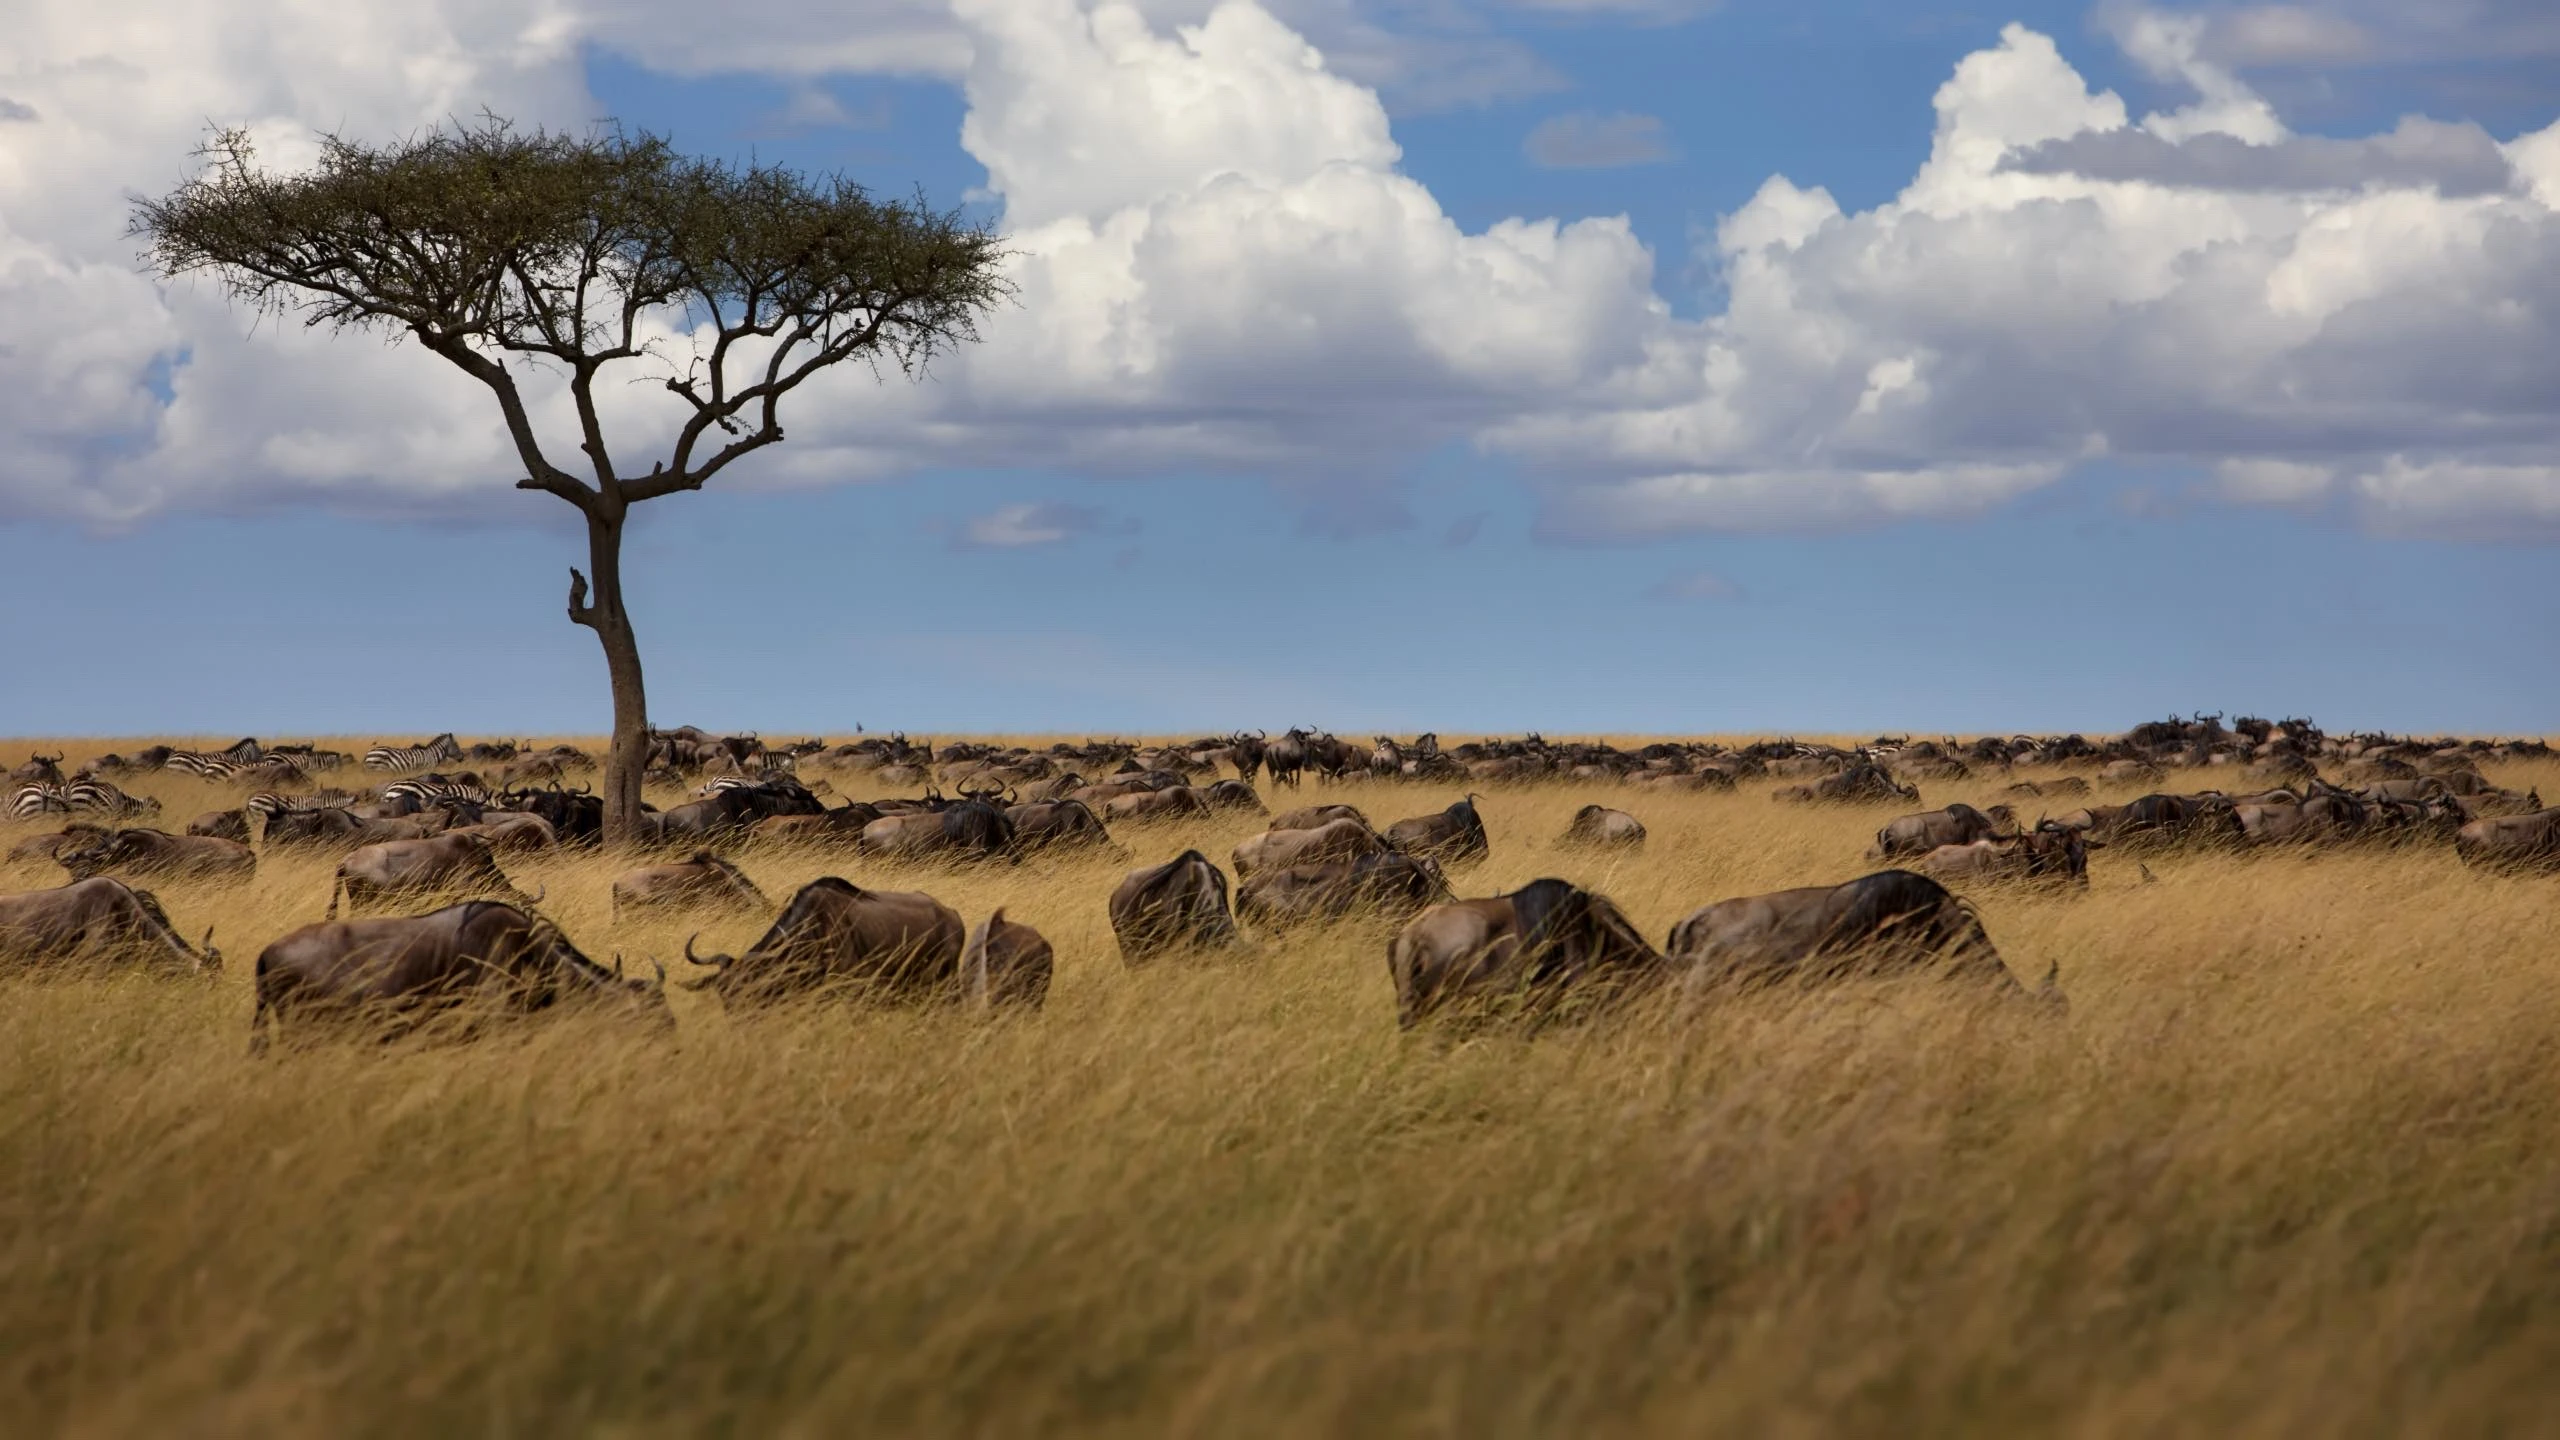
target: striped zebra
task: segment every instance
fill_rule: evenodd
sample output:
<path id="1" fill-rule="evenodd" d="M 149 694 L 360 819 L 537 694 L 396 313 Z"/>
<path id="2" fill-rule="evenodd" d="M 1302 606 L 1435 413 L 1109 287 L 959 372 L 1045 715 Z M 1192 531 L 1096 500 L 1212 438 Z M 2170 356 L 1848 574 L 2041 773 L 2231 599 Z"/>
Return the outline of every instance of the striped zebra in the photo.
<path id="1" fill-rule="evenodd" d="M 432 775 L 415 779 L 392 782 L 379 791 L 384 803 L 405 808 L 410 813 L 433 808 L 451 802 L 486 808 L 496 804 L 495 794 L 483 786 Z"/>
<path id="2" fill-rule="evenodd" d="M 233 758 L 223 752 L 198 752 L 173 750 L 164 761 L 161 768 L 165 771 L 189 774 L 214 782 L 229 781 L 241 766 Z"/>
<path id="3" fill-rule="evenodd" d="M 290 796 L 271 791 L 260 792 L 250 796 L 245 803 L 246 808 L 270 819 L 277 814 L 340 808 L 352 805 L 357 797 L 343 790 L 325 789 L 304 795 Z"/>
<path id="4" fill-rule="evenodd" d="M 385 771 L 424 770 L 440 763 L 459 763 L 467 757 L 451 732 L 438 736 L 419 747 L 376 747 L 365 753 L 361 762 L 366 769 Z"/>
<path id="5" fill-rule="evenodd" d="M 61 785 L 39 784 L 25 786 L 12 794 L 8 809 L 9 818 L 23 820 L 49 813 L 89 813 L 126 817 L 157 813 L 160 808 L 158 800 L 135 797 L 102 780 L 84 779 Z"/>

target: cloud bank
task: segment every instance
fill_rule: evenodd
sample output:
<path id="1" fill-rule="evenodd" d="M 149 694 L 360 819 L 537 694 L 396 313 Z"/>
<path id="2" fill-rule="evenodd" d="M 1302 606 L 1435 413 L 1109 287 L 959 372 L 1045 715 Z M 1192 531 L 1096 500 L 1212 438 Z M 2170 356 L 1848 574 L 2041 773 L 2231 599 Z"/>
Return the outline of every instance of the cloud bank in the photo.
<path id="1" fill-rule="evenodd" d="M 1400 514 L 1370 491 L 1410 456 L 1457 439 L 1514 462 L 1539 486 L 1546 535 L 1615 541 L 1691 531 L 1852 527 L 1983 511 L 2105 456 L 2204 468 L 2234 502 L 2337 505 L 2379 531 L 2460 536 L 2560 533 L 2560 202 L 2560 125 L 2509 140 L 2418 119 L 2355 141 L 2297 138 L 2230 67 L 2235 21 L 2124 11 L 2114 29 L 2129 55 L 2194 95 L 2184 108 L 2136 118 L 2115 94 L 2092 90 L 2048 37 L 2014 26 L 1960 64 L 1936 97 L 1932 153 L 1894 201 L 1848 214 L 1820 187 L 1777 176 L 1718 226 L 1703 258 L 1723 278 L 1725 309 L 1700 321 L 1675 317 L 1624 217 L 1517 219 L 1466 232 L 1406 173 L 1379 93 L 1270 10 L 1239 0 L 1184 11 L 1072 0 L 773 6 L 775 27 L 721 26 L 753 45 L 662 53 L 646 6 L 430 0 L 397 11 L 243 3 L 216 21 L 175 0 L 110 7 L 41 0 L 0 47 L 0 91 L 15 108 L 0 161 L 0 430 L 13 458 L 0 511 L 118 522 L 165 509 L 311 504 L 390 512 L 523 504 L 481 392 L 415 349 L 249 322 L 202 286 L 151 284 L 122 233 L 126 195 L 173 182 L 207 118 L 250 123 L 288 160 L 320 125 L 380 136 L 488 107 L 534 123 L 586 124 L 580 47 L 605 44 L 667 69 L 943 74 L 968 98 L 962 145 L 986 167 L 1016 251 L 1021 301 L 921 387 L 850 373 L 811 393 L 749 484 L 833 484 L 947 466 L 1258 472 L 1348 514 Z M 2251 44 L 2346 44 L 2268 10 Z M 646 427 L 646 387 L 632 387 L 619 420 Z"/>

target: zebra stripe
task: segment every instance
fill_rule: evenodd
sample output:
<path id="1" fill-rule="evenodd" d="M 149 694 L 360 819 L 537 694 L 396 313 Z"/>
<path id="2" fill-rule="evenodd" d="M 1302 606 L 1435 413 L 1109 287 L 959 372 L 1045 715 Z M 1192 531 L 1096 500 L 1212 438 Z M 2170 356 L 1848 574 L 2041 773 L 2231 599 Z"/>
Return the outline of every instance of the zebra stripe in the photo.
<path id="1" fill-rule="evenodd" d="M 63 785 L 36 784 L 23 787 L 12 794 L 8 812 L 12 819 L 26 819 L 49 813 L 99 813 L 117 816 L 132 816 L 156 811 L 158 803 L 134 797 L 103 781 L 82 780 Z"/>
<path id="2" fill-rule="evenodd" d="M 245 801 L 246 808 L 269 818 L 284 813 L 341 808 L 352 804 L 357 797 L 343 790 L 328 789 L 301 796 L 290 796 L 270 791 L 253 794 Z"/>
<path id="3" fill-rule="evenodd" d="M 457 801 L 485 807 L 495 804 L 494 794 L 483 786 L 432 778 L 397 781 L 382 788 L 381 797 L 387 802 L 405 798 L 414 800 L 420 808 L 432 808 L 447 801 Z"/>
<path id="4" fill-rule="evenodd" d="M 449 731 L 420 747 L 377 747 L 366 752 L 362 761 L 365 768 L 375 770 L 398 771 L 427 769 L 438 763 L 458 763 L 466 758 L 465 753 Z"/>

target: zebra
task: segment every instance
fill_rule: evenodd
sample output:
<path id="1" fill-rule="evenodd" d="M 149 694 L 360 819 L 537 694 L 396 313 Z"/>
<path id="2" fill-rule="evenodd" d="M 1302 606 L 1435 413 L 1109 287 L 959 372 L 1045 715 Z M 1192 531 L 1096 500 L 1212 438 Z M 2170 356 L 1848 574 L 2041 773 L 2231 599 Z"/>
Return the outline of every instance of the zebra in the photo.
<path id="1" fill-rule="evenodd" d="M 352 757 L 343 752 L 319 749 L 310 745 L 280 745 L 269 749 L 268 758 L 287 760 L 304 772 L 334 771 L 346 765 Z"/>
<path id="2" fill-rule="evenodd" d="M 268 818 L 284 813 L 340 808 L 352 805 L 357 797 L 343 790 L 326 789 L 306 795 L 290 796 L 271 791 L 260 792 L 250 796 L 245 803 L 246 808 Z"/>
<path id="3" fill-rule="evenodd" d="M 166 771 L 191 774 L 212 782 L 232 780 L 240 764 L 224 752 L 198 752 L 173 750 L 164 761 L 161 768 Z"/>
<path id="4" fill-rule="evenodd" d="M 414 813 L 451 803 L 486 808 L 496 804 L 495 794 L 483 786 L 431 775 L 425 777 L 394 782 L 383 787 L 379 795 L 386 804 L 403 807 L 406 813 Z"/>
<path id="5" fill-rule="evenodd" d="M 137 798 L 102 780 L 82 779 L 65 785 L 37 784 L 26 786 L 12 794 L 8 809 L 9 818 L 23 820 L 49 813 L 100 813 L 122 818 L 157 813 L 161 807 L 156 799 Z"/>
<path id="6" fill-rule="evenodd" d="M 439 763 L 460 763 L 467 757 L 451 732 L 445 732 L 419 747 L 377 747 L 367 751 L 362 758 L 363 767 L 372 770 L 399 771 L 427 769 Z"/>

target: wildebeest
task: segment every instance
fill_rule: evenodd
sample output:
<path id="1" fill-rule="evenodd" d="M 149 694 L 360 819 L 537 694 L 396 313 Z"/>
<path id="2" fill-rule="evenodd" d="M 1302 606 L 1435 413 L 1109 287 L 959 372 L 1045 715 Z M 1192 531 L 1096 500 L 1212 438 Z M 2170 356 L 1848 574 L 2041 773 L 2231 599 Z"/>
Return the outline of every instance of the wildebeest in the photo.
<path id="1" fill-rule="evenodd" d="M 1836 774 L 1825 776 L 1808 784 L 1788 785 L 1773 792 L 1773 799 L 1803 803 L 1859 803 L 1902 799 L 1917 803 L 1921 794 L 1915 786 L 1895 780 L 1885 769 L 1872 764 L 1861 764 Z"/>
<path id="2" fill-rule="evenodd" d="M 1227 876 L 1197 850 L 1190 850 L 1163 864 L 1131 871 L 1114 891 L 1107 905 L 1124 963 L 1133 966 L 1172 950 L 1208 948 L 1233 944 L 1239 938 L 1230 909 Z"/>
<path id="3" fill-rule="evenodd" d="M 550 921 L 507 904 L 474 899 L 418 916 L 320 922 L 297 929 L 268 946 L 258 958 L 251 1040 L 253 1053 L 266 1049 L 271 1023 L 370 1022 L 387 1039 L 477 1001 L 495 1013 L 524 1015 L 579 1001 L 616 1004 L 667 1029 L 674 1023 L 665 1002 L 663 972 L 656 983 L 628 980 L 585 957 Z"/>
<path id="4" fill-rule="evenodd" d="M 32 753 L 30 760 L 12 770 L 8 778 L 12 783 L 60 786 L 66 782 L 59 765 L 65 755 L 59 753 L 50 757 Z"/>
<path id="5" fill-rule="evenodd" d="M 55 860 L 79 880 L 112 871 L 133 875 L 247 878 L 255 871 L 255 854 L 245 843 L 208 836 L 175 836 L 153 829 L 118 829 L 57 850 Z"/>
<path id="6" fill-rule="evenodd" d="M 1109 835 L 1102 821 L 1089 806 L 1075 799 L 1027 803 L 1009 807 L 1005 813 L 1014 825 L 1016 846 L 1026 850 L 1037 848 L 1098 846 L 1109 844 Z"/>
<path id="7" fill-rule="evenodd" d="M 386 841 L 363 846 L 344 857 L 337 867 L 326 916 L 336 918 L 342 895 L 350 915 L 375 901 L 476 892 L 531 909 L 539 899 L 525 896 L 501 872 L 487 843 L 474 835 L 446 834 L 420 839 Z"/>
<path id="8" fill-rule="evenodd" d="M 2228 796 L 2153 794 L 2137 798 L 2122 807 L 2106 830 L 2106 837 L 2120 843 L 2158 843 L 2236 841 L 2242 833 L 2234 802 Z"/>
<path id="9" fill-rule="evenodd" d="M 305 846 L 350 848 L 394 840 L 427 838 L 443 832 L 442 814 L 384 819 L 360 819 L 344 807 L 313 810 L 287 811 L 268 816 L 262 841 L 270 850 Z"/>
<path id="10" fill-rule="evenodd" d="M 628 870 L 615 878 L 610 890 L 613 913 L 617 921 L 625 910 L 683 905 L 769 911 L 772 903 L 735 864 L 708 851 L 698 851 L 682 862 L 643 866 Z"/>
<path id="11" fill-rule="evenodd" d="M 1596 803 L 1585 805 L 1578 810 L 1558 842 L 1564 845 L 1637 847 L 1644 843 L 1647 833 L 1642 823 L 1630 814 Z"/>
<path id="12" fill-rule="evenodd" d="M 2018 835 L 1991 837 L 1934 847 L 1919 860 L 1920 871 L 1938 879 L 1965 878 L 2071 882 L 2086 886 L 2087 852 L 2105 847 L 2104 842 L 2087 840 L 2080 831 L 2048 821 L 2033 830 Z"/>
<path id="13" fill-rule="evenodd" d="M 1103 803 L 1103 814 L 1113 823 L 1140 823 L 1207 815 L 1210 808 L 1200 792 L 1186 785 L 1155 790 L 1140 791 L 1111 798 Z"/>
<path id="14" fill-rule="evenodd" d="M 866 891 L 839 877 L 820 877 L 799 888 L 764 935 L 740 955 L 696 956 L 690 938 L 685 950 L 687 961 L 715 972 L 688 987 L 713 989 L 726 1005 L 761 1004 L 836 986 L 855 987 L 875 998 L 955 998 L 966 932 L 957 912 L 922 892 Z"/>
<path id="15" fill-rule="evenodd" d="M 851 801 L 814 815 L 781 815 L 762 818 L 750 825 L 749 836 L 759 844 L 795 844 L 858 849 L 862 831 L 885 813 L 880 806 L 868 802 Z"/>
<path id="16" fill-rule="evenodd" d="M 541 817 L 528 813 L 502 811 L 489 813 L 476 824 L 456 827 L 450 833 L 475 835 L 489 843 L 494 853 L 536 852 L 558 848 L 559 841 L 553 827 Z"/>
<path id="17" fill-rule="evenodd" d="M 232 840 L 247 844 L 251 837 L 247 811 L 241 807 L 207 812 L 190 821 L 185 830 L 185 834 Z"/>
<path id="18" fill-rule="evenodd" d="M 1397 991 L 1399 1025 L 1409 1028 L 1462 999 L 1533 1015 L 1551 1012 L 1576 993 L 1595 1001 L 1619 998 L 1660 978 L 1663 960 L 1611 901 L 1559 879 L 1546 877 L 1503 896 L 1434 904 L 1403 927 L 1388 947 L 1388 966 Z"/>
<path id="19" fill-rule="evenodd" d="M 2370 822 L 2370 809 L 2362 799 L 2328 786 L 2297 800 L 2234 804 L 2232 813 L 2243 840 L 2260 845 L 2343 839 L 2360 834 Z"/>
<path id="20" fill-rule="evenodd" d="M 2003 963 L 1974 911 L 1933 879 L 1907 870 L 1885 870 L 1836 886 L 1799 888 L 1705 905 L 1676 924 L 1669 938 L 1670 959 L 1699 987 L 1829 980 L 1851 975 L 1941 964 L 1945 976 L 1984 983 L 2004 993 L 2024 991 Z M 2048 973 L 2043 993 L 2054 994 L 2054 974 Z"/>
<path id="21" fill-rule="evenodd" d="M 154 896 L 110 877 L 95 877 L 51 889 L 0 896 L 0 962 L 16 965 L 94 960 L 133 960 L 155 969 L 211 974 L 222 962 L 209 929 L 200 949 L 192 949 L 177 933 Z"/>
<path id="22" fill-rule="evenodd" d="M 672 807 L 656 817 L 651 828 L 660 839 L 671 844 L 691 843 L 729 831 L 746 829 L 757 821 L 776 815 L 822 815 L 826 809 L 822 801 L 796 781 L 785 778 L 721 789 L 707 798 Z"/>
<path id="23" fill-rule="evenodd" d="M 2465 864 L 2489 868 L 2560 869 L 2560 807 L 2525 815 L 2483 818 L 2463 825 L 2454 835 L 2455 852 Z"/>
<path id="24" fill-rule="evenodd" d="M 2058 776 L 2039 781 L 2019 781 L 2006 786 L 2006 793 L 2023 796 L 2044 798 L 2087 795 L 2091 787 L 2085 778 L 2078 776 Z"/>
<path id="25" fill-rule="evenodd" d="M 1266 815 L 1267 809 L 1248 781 L 1241 779 L 1222 779 L 1200 788 L 1198 792 L 1205 803 L 1211 810 L 1231 810 Z"/>
<path id="26" fill-rule="evenodd" d="M 972 799 L 947 804 L 942 809 L 900 814 L 886 814 L 864 827 L 857 847 L 862 854 L 914 859 L 942 856 L 959 859 L 988 858 L 1012 853 L 1016 838 L 1014 824 L 1005 812 L 984 800 Z"/>
<path id="27" fill-rule="evenodd" d="M 1342 818 L 1305 830 L 1270 830 L 1242 841 L 1232 849 L 1231 858 L 1240 880 L 1259 869 L 1351 859 L 1388 850 L 1385 840 L 1358 819 Z"/>
<path id="28" fill-rule="evenodd" d="M 2015 814 L 2008 805 L 1995 805 L 1987 812 L 1961 802 L 1936 810 L 1898 817 L 1878 830 L 1875 845 L 1866 853 L 1870 859 L 1925 853 L 1943 846 L 1963 845 L 2015 832 Z"/>
<path id="29" fill-rule="evenodd" d="M 1332 821 L 1346 818 L 1358 821 L 1363 827 L 1374 828 L 1364 813 L 1354 806 L 1340 802 L 1299 807 L 1272 818 L 1267 825 L 1267 831 L 1278 831 L 1315 829 Z"/>
<path id="30" fill-rule="evenodd" d="M 109 833 L 108 827 L 85 822 L 72 822 L 59 831 L 28 837 L 15 843 L 7 853 L 10 862 L 55 862 L 66 848 L 73 848 Z"/>
<path id="31" fill-rule="evenodd" d="M 1453 898 L 1436 859 L 1380 852 L 1354 860 L 1262 870 L 1238 884 L 1234 899 L 1237 919 L 1267 928 L 1342 918 L 1364 908 L 1385 916 L 1401 916 Z"/>
<path id="32" fill-rule="evenodd" d="M 1054 950 L 1048 941 L 1033 927 L 1009 920 L 1001 907 L 968 935 L 961 962 L 961 987 L 970 1005 L 982 1010 L 1019 1006 L 1036 1010 L 1043 1006 L 1054 972 Z"/>
<path id="33" fill-rule="evenodd" d="M 1477 796 L 1470 794 L 1436 814 L 1397 821 L 1390 825 L 1382 836 L 1390 847 L 1409 854 L 1426 855 L 1451 864 L 1482 859 L 1489 853 L 1489 840 L 1476 806 Z"/>

